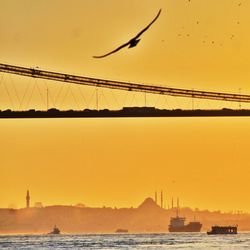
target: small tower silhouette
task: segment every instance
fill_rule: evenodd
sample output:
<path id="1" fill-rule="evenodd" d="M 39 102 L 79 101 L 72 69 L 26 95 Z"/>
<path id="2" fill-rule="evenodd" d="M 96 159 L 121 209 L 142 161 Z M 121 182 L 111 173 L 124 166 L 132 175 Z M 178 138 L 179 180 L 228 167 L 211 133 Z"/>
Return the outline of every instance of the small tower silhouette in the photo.
<path id="1" fill-rule="evenodd" d="M 163 191 L 161 189 L 161 208 L 163 208 Z"/>
<path id="2" fill-rule="evenodd" d="M 155 202 L 157 205 L 157 191 L 155 191 Z"/>
<path id="3" fill-rule="evenodd" d="M 177 218 L 179 214 L 179 197 L 177 197 Z"/>
<path id="4" fill-rule="evenodd" d="M 172 196 L 172 203 L 171 201 L 172 209 L 174 208 L 174 201 Z"/>
<path id="5" fill-rule="evenodd" d="M 29 208 L 30 206 L 30 197 L 29 190 L 27 190 L 26 199 L 26 208 Z"/>
<path id="6" fill-rule="evenodd" d="M 168 201 L 167 197 L 168 197 L 166 190 L 164 193 L 165 194 L 164 197 L 164 208 L 167 209 L 168 208 L 169 209 Z"/>

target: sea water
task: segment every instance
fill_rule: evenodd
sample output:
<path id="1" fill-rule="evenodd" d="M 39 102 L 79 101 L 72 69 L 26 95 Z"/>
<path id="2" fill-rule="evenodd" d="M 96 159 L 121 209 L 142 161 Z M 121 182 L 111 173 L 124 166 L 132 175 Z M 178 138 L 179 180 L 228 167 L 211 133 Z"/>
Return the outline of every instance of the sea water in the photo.
<path id="1" fill-rule="evenodd" d="M 0 249 L 64 249 L 141 249 L 184 249 L 237 249 L 235 250 L 244 249 L 250 249 L 250 233 L 240 233 L 236 235 L 208 235 L 204 233 L 179 233 L 177 234 L 171 233 L 165 234 L 84 234 L 72 235 L 68 234 L 56 235 L 13 235 L 9 236 L 5 235 L 0 236 Z"/>

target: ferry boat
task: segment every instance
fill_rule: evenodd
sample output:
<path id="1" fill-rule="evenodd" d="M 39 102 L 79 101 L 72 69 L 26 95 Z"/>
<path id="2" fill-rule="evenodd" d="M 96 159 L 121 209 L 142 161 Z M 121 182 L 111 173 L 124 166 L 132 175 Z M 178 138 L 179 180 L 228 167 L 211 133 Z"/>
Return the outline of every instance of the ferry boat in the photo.
<path id="1" fill-rule="evenodd" d="M 237 226 L 212 226 L 212 227 L 211 231 L 208 231 L 207 233 L 208 235 L 219 234 L 237 234 Z"/>

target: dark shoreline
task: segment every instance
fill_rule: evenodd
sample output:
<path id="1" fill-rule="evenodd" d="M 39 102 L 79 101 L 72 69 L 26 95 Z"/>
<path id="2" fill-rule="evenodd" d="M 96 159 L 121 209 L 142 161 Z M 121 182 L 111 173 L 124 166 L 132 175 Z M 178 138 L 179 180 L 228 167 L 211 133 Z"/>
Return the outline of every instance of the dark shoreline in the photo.
<path id="1" fill-rule="evenodd" d="M 133 107 L 129 108 L 124 108 L 120 110 L 110 110 L 106 109 L 100 110 L 92 110 L 86 109 L 81 111 L 73 110 L 68 110 L 64 111 L 52 108 L 47 111 L 32 110 L 24 111 L 16 111 L 8 110 L 0 111 L 0 118 L 101 118 L 137 117 L 233 117 L 250 116 L 250 110 L 240 110 L 226 109 L 226 108 L 218 110 L 199 110 L 201 109 L 193 110 L 183 110 L 179 109 L 171 110 L 161 109 L 157 109 L 153 107 Z"/>

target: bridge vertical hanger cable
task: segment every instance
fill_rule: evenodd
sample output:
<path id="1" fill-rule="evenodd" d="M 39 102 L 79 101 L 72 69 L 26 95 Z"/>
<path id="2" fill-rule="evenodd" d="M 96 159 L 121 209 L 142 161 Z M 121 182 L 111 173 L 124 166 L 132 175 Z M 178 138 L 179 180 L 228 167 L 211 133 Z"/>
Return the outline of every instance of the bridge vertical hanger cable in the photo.
<path id="1" fill-rule="evenodd" d="M 46 106 L 47 110 L 49 110 L 51 105 L 51 102 L 53 106 L 51 107 L 55 108 L 55 101 L 52 97 L 51 92 L 49 90 L 49 86 L 46 80 L 43 82 L 45 83 L 46 99 Z"/>
<path id="2" fill-rule="evenodd" d="M 103 91 L 101 88 L 101 95 L 102 95 L 104 100 L 105 100 L 107 107 L 107 108 L 111 107 L 111 106 Z"/>
<path id="3" fill-rule="evenodd" d="M 60 87 L 59 91 L 58 91 L 56 96 L 55 99 L 55 106 L 56 106 L 59 100 L 59 98 L 63 91 L 65 84 L 64 82 Z"/>
<path id="4" fill-rule="evenodd" d="M 44 94 L 40 88 L 38 84 L 38 81 L 36 84 L 36 87 L 38 91 L 42 104 L 43 106 L 45 104 L 44 95 Z"/>
<path id="5" fill-rule="evenodd" d="M 89 108 L 88 105 L 88 104 L 84 95 L 83 95 L 81 86 L 78 85 L 78 88 L 80 95 L 84 101 L 85 105 L 85 108 Z"/>
<path id="6" fill-rule="evenodd" d="M 239 101 L 239 109 L 240 111 L 242 107 L 241 106 L 241 98 Z M 241 88 L 239 88 L 239 95 L 241 95 Z"/>
<path id="7" fill-rule="evenodd" d="M 22 107 L 26 96 L 28 92 L 29 86 L 30 88 L 30 83 L 32 79 L 33 78 L 29 78 L 28 80 L 28 84 L 27 82 L 23 95 L 21 99 L 20 105 L 19 109 L 20 108 L 21 111 L 22 109 Z"/>
<path id="8" fill-rule="evenodd" d="M 163 103 L 162 104 L 164 109 L 166 109 L 166 103 L 168 108 L 169 105 L 168 104 L 167 96 L 163 96 Z"/>
<path id="9" fill-rule="evenodd" d="M 124 108 L 125 107 L 127 106 L 127 99 L 130 92 L 126 91 L 125 94 L 125 96 L 122 103 Z"/>
<path id="10" fill-rule="evenodd" d="M 31 93 L 28 99 L 26 110 L 27 109 L 28 111 L 30 103 L 34 92 L 35 86 L 37 79 L 36 80 L 35 78 L 34 83 L 32 87 Z"/>
<path id="11" fill-rule="evenodd" d="M 154 103 L 154 107 L 158 107 L 157 106 L 159 102 L 159 100 L 160 100 L 162 95 L 157 95 L 157 97 Z"/>
<path id="12" fill-rule="evenodd" d="M 14 91 L 18 104 L 17 106 L 20 107 L 20 99 L 16 89 L 15 84 L 11 75 L 10 74 L 10 79 L 11 85 Z M 17 109 L 18 111 L 18 108 Z"/>
<path id="13" fill-rule="evenodd" d="M 174 98 L 170 98 L 173 100 L 174 100 L 175 103 L 177 103 L 177 107 L 181 107 L 178 96 L 177 98 L 172 99 Z"/>
<path id="14" fill-rule="evenodd" d="M 80 109 L 80 107 L 76 98 L 72 90 L 71 85 L 70 87 L 70 91 L 71 95 L 73 98 L 78 109 L 79 111 Z"/>
<path id="15" fill-rule="evenodd" d="M 4 75 L 0 73 L 0 91 L 1 89 L 2 84 L 2 80 L 4 76 Z M 0 109 L 1 111 L 1 107 L 0 105 Z"/>
<path id="16" fill-rule="evenodd" d="M 93 107 L 93 109 L 96 109 L 96 87 L 92 92 L 91 96 L 90 94 L 89 102 L 88 106 L 91 107 Z"/>
<path id="17" fill-rule="evenodd" d="M 7 87 L 5 82 L 3 82 L 3 84 L 5 88 L 5 90 L 9 99 L 12 109 L 14 109 L 14 106 L 13 101 L 11 97 L 10 93 L 8 89 L 8 87 Z"/>
<path id="18" fill-rule="evenodd" d="M 49 90 L 47 85 L 46 92 L 46 96 L 47 108 L 47 112 L 49 109 Z"/>
<path id="19" fill-rule="evenodd" d="M 98 88 L 96 88 L 96 110 L 99 110 L 99 97 Z"/>
<path id="20" fill-rule="evenodd" d="M 136 106 L 137 104 L 137 102 L 135 97 L 136 93 L 134 92 L 133 92 L 131 101 L 130 106 L 133 106 L 133 100 L 135 103 Z"/>
<path id="21" fill-rule="evenodd" d="M 192 94 L 192 110 L 194 110 L 194 96 Z M 193 89 L 192 89 L 193 91 L 195 90 Z"/>
<path id="22" fill-rule="evenodd" d="M 69 91 L 69 84 L 66 88 L 65 93 L 62 99 L 61 104 L 60 106 L 64 105 L 64 103 Z"/>
<path id="23" fill-rule="evenodd" d="M 4 85 L 2 85 L 2 81 L 4 76 L 5 75 L 0 73 L 0 89 L 1 91 L 1 87 Z M 1 107 L 0 105 L 0 109 L 1 111 Z"/>
<path id="24" fill-rule="evenodd" d="M 114 90 L 112 88 L 111 91 L 112 96 L 116 103 L 119 108 L 120 105 L 114 93 Z"/>

